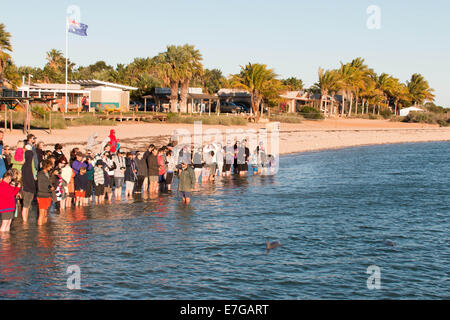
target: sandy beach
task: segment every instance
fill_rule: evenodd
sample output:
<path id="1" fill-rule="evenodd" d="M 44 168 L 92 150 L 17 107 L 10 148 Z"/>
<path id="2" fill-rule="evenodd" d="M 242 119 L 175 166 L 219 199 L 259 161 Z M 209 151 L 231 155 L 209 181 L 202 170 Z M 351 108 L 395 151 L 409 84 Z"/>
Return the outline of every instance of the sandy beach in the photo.
<path id="1" fill-rule="evenodd" d="M 402 143 L 413 142 L 450 141 L 450 128 L 441 128 L 436 125 L 402 123 L 385 120 L 345 119 L 329 119 L 322 121 L 304 121 L 298 124 L 281 123 L 280 128 L 279 152 L 283 154 L 367 145 Z M 144 124 L 119 124 L 113 127 L 97 126 L 70 127 L 63 130 L 53 130 L 51 135 L 45 130 L 32 130 L 31 132 L 37 136 L 39 141 L 43 141 L 47 149 L 53 149 L 54 143 L 62 143 L 66 152 L 76 146 L 85 146 L 89 137 L 94 133 L 98 134 L 97 141 L 102 141 L 109 133 L 110 128 L 114 128 L 124 150 L 144 150 L 149 143 L 161 144 L 167 143 L 175 130 L 184 129 L 194 132 L 194 126 L 189 124 L 150 123 Z M 242 126 L 203 125 L 203 132 L 212 128 L 219 129 L 224 135 L 229 130 L 243 129 L 244 130 L 266 128 L 265 123 Z M 4 143 L 14 148 L 17 141 L 25 137 L 21 130 L 5 131 Z"/>

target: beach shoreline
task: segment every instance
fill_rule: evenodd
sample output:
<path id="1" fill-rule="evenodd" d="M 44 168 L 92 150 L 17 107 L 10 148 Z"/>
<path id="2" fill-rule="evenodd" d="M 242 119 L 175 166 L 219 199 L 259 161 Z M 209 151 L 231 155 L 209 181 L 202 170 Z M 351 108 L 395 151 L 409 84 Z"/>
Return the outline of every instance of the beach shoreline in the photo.
<path id="1" fill-rule="evenodd" d="M 362 146 L 440 141 L 450 141 L 450 127 L 442 128 L 438 126 L 419 123 L 410 123 L 392 122 L 388 120 L 348 119 L 328 119 L 321 121 L 305 121 L 293 124 L 287 123 L 280 123 L 279 142 L 279 154 L 289 154 L 316 151 L 320 151 Z M 119 124 L 113 127 L 105 126 L 92 126 L 70 127 L 66 129 L 54 130 L 49 134 L 47 130 L 31 130 L 30 132 L 36 135 L 39 141 L 43 141 L 46 149 L 53 150 L 54 144 L 61 143 L 64 147 L 64 152 L 68 153 L 71 148 L 85 146 L 89 137 L 94 133 L 98 134 L 97 142 L 100 142 L 109 135 L 109 130 L 114 129 L 123 149 L 128 150 L 145 150 L 149 143 L 160 145 L 167 143 L 175 130 L 184 129 L 194 133 L 194 124 L 158 123 L 135 123 L 133 124 Z M 257 130 L 261 128 L 266 128 L 266 124 L 251 124 L 244 126 L 202 125 L 203 133 L 211 129 L 216 129 L 225 135 L 227 131 L 240 130 Z M 14 149 L 18 140 L 23 139 L 24 135 L 21 130 L 4 131 L 5 133 L 4 143 Z"/>

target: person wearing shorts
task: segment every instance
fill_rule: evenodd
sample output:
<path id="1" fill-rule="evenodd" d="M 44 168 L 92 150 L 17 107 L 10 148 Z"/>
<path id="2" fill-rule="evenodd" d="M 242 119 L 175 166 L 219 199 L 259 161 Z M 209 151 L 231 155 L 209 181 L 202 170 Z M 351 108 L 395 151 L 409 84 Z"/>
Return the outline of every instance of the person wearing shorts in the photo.
<path id="1" fill-rule="evenodd" d="M 23 200 L 23 209 L 28 209 L 30 208 L 35 195 L 34 194 L 34 193 L 24 191 L 22 192 Z"/>
<path id="2" fill-rule="evenodd" d="M 165 162 L 163 154 L 164 154 L 165 150 L 164 148 L 160 148 L 158 151 L 157 157 L 158 167 L 158 183 L 159 189 L 161 192 L 165 191 L 165 172 L 166 174 L 165 167 Z"/>
<path id="3" fill-rule="evenodd" d="M 157 194 L 158 192 L 159 169 L 157 156 L 158 150 L 157 148 L 153 148 L 147 159 L 147 165 L 148 169 L 149 181 L 150 186 L 149 191 L 152 194 Z"/>
<path id="4" fill-rule="evenodd" d="M 103 167 L 103 161 L 99 159 L 96 163 L 94 171 L 94 183 L 95 203 L 98 204 L 102 204 L 104 201 L 104 191 L 105 173 Z"/>
<path id="5" fill-rule="evenodd" d="M 125 179 L 126 164 L 126 160 L 122 152 L 118 151 L 117 153 L 118 154 L 113 156 L 113 160 L 115 164 L 114 174 L 115 188 L 114 192 L 114 196 L 116 200 L 120 200 L 122 192 Z"/>
<path id="6" fill-rule="evenodd" d="M 16 196 L 20 190 L 20 184 L 15 187 L 11 185 L 13 178 L 13 174 L 11 171 L 7 171 L 3 176 L 3 178 L 0 184 L 0 212 L 2 223 L 0 229 L 0 231 L 5 232 L 9 232 L 11 223 L 16 209 Z"/>
<path id="7" fill-rule="evenodd" d="M 88 181 L 88 179 L 86 173 L 86 167 L 81 167 L 83 168 L 80 168 L 79 174 L 77 174 L 74 180 L 75 188 L 75 197 L 76 201 L 75 206 L 77 207 L 85 204 L 85 192 L 87 187 Z"/>
<path id="8" fill-rule="evenodd" d="M 173 179 L 175 169 L 176 171 L 176 166 L 175 159 L 174 159 L 172 151 L 169 150 L 167 153 L 166 162 L 167 160 L 167 171 L 165 179 L 166 183 L 167 191 L 170 192 L 171 192 L 171 186 Z M 198 179 L 196 176 L 196 183 L 198 183 Z"/>
<path id="9" fill-rule="evenodd" d="M 181 168 L 178 181 L 178 191 L 180 194 L 182 198 L 183 203 L 188 204 L 190 203 L 191 193 L 192 191 L 195 187 L 195 175 L 193 169 L 189 166 L 188 165 L 185 160 L 181 163 Z"/>
<path id="10" fill-rule="evenodd" d="M 86 173 L 87 179 L 88 180 L 87 185 L 85 192 L 86 205 L 87 204 L 89 204 L 92 199 L 93 193 L 94 181 L 94 166 L 90 166 L 92 167 L 90 169 L 89 167 Z M 91 164 L 92 158 L 88 157 L 87 160 L 89 164 L 90 162 Z"/>
<path id="11" fill-rule="evenodd" d="M 126 183 L 125 194 L 125 198 L 128 199 L 132 199 L 133 197 L 134 186 L 137 176 L 136 177 L 137 171 L 137 167 L 136 162 L 134 158 L 135 155 L 131 152 L 128 152 L 126 158 L 125 182 Z"/>
<path id="12" fill-rule="evenodd" d="M 148 175 L 147 163 L 143 156 L 143 153 L 137 151 L 136 156 L 136 160 L 135 158 L 137 169 L 137 174 L 136 191 L 137 193 L 141 193 L 142 191 L 146 192 L 146 187 L 144 186 L 148 185 L 147 177 Z"/>
<path id="13" fill-rule="evenodd" d="M 193 159 L 193 163 L 194 171 L 196 181 L 196 185 L 197 187 L 201 174 L 202 176 L 202 170 L 203 164 L 202 166 L 203 160 L 203 154 L 202 149 L 201 147 L 194 151 Z"/>
<path id="14" fill-rule="evenodd" d="M 231 167 L 234 161 L 234 150 L 230 142 L 227 142 L 227 144 L 224 148 L 224 159 L 223 172 L 223 176 L 231 176 Z"/>
<path id="15" fill-rule="evenodd" d="M 38 172 L 37 179 L 38 190 L 37 194 L 37 198 L 39 210 L 38 222 L 36 223 L 40 226 L 46 223 L 48 219 L 47 212 L 51 205 L 52 199 L 51 201 L 52 192 L 54 188 L 51 183 L 50 179 L 49 172 L 53 166 L 51 161 L 45 159 L 42 164 L 42 170 Z"/>
<path id="16" fill-rule="evenodd" d="M 26 223 L 28 219 L 28 214 L 33 200 L 36 193 L 36 186 L 35 173 L 33 161 L 33 153 L 32 149 L 30 145 L 25 145 L 25 162 L 21 169 L 22 175 L 22 194 L 23 198 L 22 217 L 23 223 Z"/>

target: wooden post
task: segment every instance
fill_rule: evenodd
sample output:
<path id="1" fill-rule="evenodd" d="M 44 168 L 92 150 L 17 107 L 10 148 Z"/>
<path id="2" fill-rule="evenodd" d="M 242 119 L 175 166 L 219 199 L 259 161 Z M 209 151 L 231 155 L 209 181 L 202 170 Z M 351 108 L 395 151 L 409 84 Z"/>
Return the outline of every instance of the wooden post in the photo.
<path id="1" fill-rule="evenodd" d="M 27 132 L 28 120 L 28 112 L 29 104 L 29 100 L 26 100 L 26 106 L 25 110 L 26 116 L 25 114 L 23 129 L 23 133 L 26 133 Z"/>
<path id="2" fill-rule="evenodd" d="M 211 101 L 209 98 L 208 102 L 209 108 L 209 117 L 211 114 Z"/>
<path id="3" fill-rule="evenodd" d="M 122 109 L 120 112 L 120 122 L 122 122 L 122 117 L 123 117 L 122 113 Z"/>
<path id="4" fill-rule="evenodd" d="M 5 132 L 7 129 L 7 106 L 8 105 L 4 104 L 5 109 L 5 113 L 4 120 L 5 120 L 4 124 Z"/>
<path id="5" fill-rule="evenodd" d="M 52 131 L 52 108 L 53 110 L 52 106 L 52 102 L 50 102 L 50 106 L 49 121 L 49 132 L 51 135 Z"/>
<path id="6" fill-rule="evenodd" d="M 13 122 L 12 111 L 10 108 L 10 131 L 14 130 L 13 129 Z"/>

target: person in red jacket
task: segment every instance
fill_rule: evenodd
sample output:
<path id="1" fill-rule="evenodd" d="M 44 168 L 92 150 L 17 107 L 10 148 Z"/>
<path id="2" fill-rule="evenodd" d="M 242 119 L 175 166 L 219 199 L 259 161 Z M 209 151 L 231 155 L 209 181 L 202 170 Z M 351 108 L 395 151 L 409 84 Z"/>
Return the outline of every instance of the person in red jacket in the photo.
<path id="1" fill-rule="evenodd" d="M 109 144 L 111 147 L 111 152 L 114 153 L 119 149 L 119 145 L 118 144 L 119 140 L 116 138 L 115 134 L 115 130 L 111 129 L 110 132 L 109 139 Z"/>
<path id="2" fill-rule="evenodd" d="M 11 185 L 14 175 L 12 171 L 7 171 L 4 175 L 2 180 L 0 183 L 0 212 L 2 223 L 0 228 L 0 232 L 9 232 L 11 223 L 15 212 L 16 196 L 20 190 L 20 182 L 15 187 Z"/>

